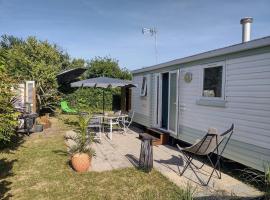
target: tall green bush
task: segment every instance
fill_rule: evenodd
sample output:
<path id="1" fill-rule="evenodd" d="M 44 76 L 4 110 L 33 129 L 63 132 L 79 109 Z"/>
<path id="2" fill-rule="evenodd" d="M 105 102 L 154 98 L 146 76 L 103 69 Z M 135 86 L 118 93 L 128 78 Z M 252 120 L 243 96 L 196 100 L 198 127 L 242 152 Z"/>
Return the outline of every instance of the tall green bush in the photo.
<path id="1" fill-rule="evenodd" d="M 103 105 L 103 89 L 104 91 L 104 96 L 105 102 L 104 100 L 105 106 L 105 110 L 111 110 L 112 108 L 112 96 L 114 95 L 118 95 L 120 94 L 120 90 L 119 88 L 111 89 L 89 88 L 82 88 L 78 89 L 73 93 L 66 96 L 66 98 L 72 107 L 74 107 L 79 110 L 90 111 L 102 111 Z"/>
<path id="2" fill-rule="evenodd" d="M 0 106 L 0 147 L 2 147 L 10 142 L 11 137 L 15 134 L 15 128 L 17 124 L 17 115 L 18 115 L 14 109 L 12 102 L 14 95 L 12 91 L 13 86 L 17 82 L 6 73 L 6 69 L 4 65 L 3 58 L 0 53 Z"/>

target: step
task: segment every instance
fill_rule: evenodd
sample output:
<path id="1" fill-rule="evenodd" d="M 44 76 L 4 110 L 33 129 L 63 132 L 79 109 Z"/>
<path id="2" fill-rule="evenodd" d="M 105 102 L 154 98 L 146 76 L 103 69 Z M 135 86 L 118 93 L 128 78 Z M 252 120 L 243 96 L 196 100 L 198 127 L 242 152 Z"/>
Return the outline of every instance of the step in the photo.
<path id="1" fill-rule="evenodd" d="M 150 135 L 156 137 L 154 138 L 158 138 L 158 140 L 154 143 L 157 145 L 163 145 L 168 143 L 169 137 L 169 133 L 168 133 L 156 128 L 149 128 L 148 130 L 147 128 L 147 133 Z"/>
<path id="2" fill-rule="evenodd" d="M 152 139 L 152 145 L 156 146 L 160 144 L 160 138 L 158 138 L 154 136 L 147 133 L 143 133 L 139 135 L 139 139 L 142 139 L 142 137 L 149 139 Z"/>

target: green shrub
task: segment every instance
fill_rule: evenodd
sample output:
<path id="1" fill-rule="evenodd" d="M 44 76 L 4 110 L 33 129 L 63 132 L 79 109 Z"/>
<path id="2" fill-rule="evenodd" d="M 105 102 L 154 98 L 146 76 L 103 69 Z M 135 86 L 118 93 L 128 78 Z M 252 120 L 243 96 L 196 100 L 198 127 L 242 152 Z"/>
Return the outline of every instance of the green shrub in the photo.
<path id="1" fill-rule="evenodd" d="M 2 147 L 6 145 L 10 142 L 11 137 L 15 134 L 15 128 L 17 124 L 17 117 L 18 115 L 14 109 L 12 102 L 12 100 L 14 97 L 14 95 L 12 91 L 12 87 L 16 84 L 15 80 L 8 76 L 4 67 L 3 62 L 2 63 L 0 59 L 0 112 L 0 147 Z"/>
<path id="2" fill-rule="evenodd" d="M 19 81 L 30 80 L 34 80 L 36 85 L 36 90 L 37 108 L 38 112 L 43 110 L 53 110 L 58 104 L 60 97 L 57 89 L 58 87 L 56 76 L 63 68 L 69 61 L 68 55 L 64 54 L 57 45 L 44 41 L 37 40 L 35 37 L 29 37 L 25 40 L 19 39 L 15 37 L 3 35 L 0 40 L 0 45 L 1 55 L 8 74 L 13 77 L 17 77 Z"/>
<path id="3" fill-rule="evenodd" d="M 77 110 L 88 111 L 102 111 L 103 107 L 103 89 L 104 91 L 104 98 L 105 110 L 112 110 L 112 96 L 116 94 L 120 95 L 120 90 L 119 88 L 111 89 L 89 88 L 80 88 L 73 93 L 66 96 L 65 99 L 69 102 L 70 106 L 77 109 Z"/>
<path id="4" fill-rule="evenodd" d="M 69 102 L 74 107 L 79 110 L 90 111 L 101 111 L 103 106 L 103 90 L 105 95 L 105 110 L 112 110 L 112 101 L 113 95 L 120 95 L 121 93 L 120 88 L 109 89 L 93 88 L 80 88 L 72 93 L 65 96 L 65 97 Z M 85 79 L 105 76 L 106 77 L 116 78 L 121 79 L 131 80 L 132 77 L 130 72 L 125 68 L 120 67 L 117 60 L 107 57 L 96 57 L 86 64 L 88 68 L 83 77 Z"/>

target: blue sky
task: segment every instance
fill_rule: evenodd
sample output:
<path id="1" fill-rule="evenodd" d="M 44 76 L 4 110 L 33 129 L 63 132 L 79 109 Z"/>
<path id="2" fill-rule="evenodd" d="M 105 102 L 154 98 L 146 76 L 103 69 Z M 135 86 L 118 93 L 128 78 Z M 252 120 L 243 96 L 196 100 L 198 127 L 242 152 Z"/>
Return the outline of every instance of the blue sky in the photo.
<path id="1" fill-rule="evenodd" d="M 158 31 L 157 41 L 158 47 L 158 63 L 195 54 L 241 42 L 241 27 L 239 22 L 242 17 L 249 16 L 254 17 L 254 22 L 252 26 L 252 39 L 258 38 L 270 35 L 270 0 L 228 0 L 224 1 L 218 0 L 134 0 L 98 0 L 94 1 L 88 0 L 0 0 L 0 34 L 10 34 L 24 38 L 31 35 L 35 36 L 40 39 L 56 43 L 69 53 L 72 57 L 90 59 L 96 56 L 109 56 L 118 60 L 121 66 L 131 70 L 134 69 L 155 64 L 154 43 L 154 38 L 141 33 L 142 27 L 155 27 Z"/>

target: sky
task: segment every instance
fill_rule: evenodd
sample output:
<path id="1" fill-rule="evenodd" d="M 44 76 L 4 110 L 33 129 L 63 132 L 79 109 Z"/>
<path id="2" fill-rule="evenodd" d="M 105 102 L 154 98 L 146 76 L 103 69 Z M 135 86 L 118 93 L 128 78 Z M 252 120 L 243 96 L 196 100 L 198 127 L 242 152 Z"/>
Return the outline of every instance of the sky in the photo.
<path id="1" fill-rule="evenodd" d="M 35 36 L 39 39 L 48 41 L 57 44 L 73 58 L 91 59 L 97 56 L 108 56 L 118 60 L 121 67 L 125 67 L 131 70 L 156 64 L 155 53 L 155 41 L 153 36 L 142 34 L 142 27 L 155 28 L 157 32 L 157 47 L 158 63 L 164 62 L 227 46 L 241 42 L 241 30 L 240 19 L 247 16 L 253 17 L 254 21 L 252 25 L 252 40 L 270 35 L 270 0 L 264 0 L 141 0 L 45 0 L 0 0 L 0 35 L 8 34 L 23 38 L 30 36 Z"/>

